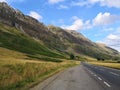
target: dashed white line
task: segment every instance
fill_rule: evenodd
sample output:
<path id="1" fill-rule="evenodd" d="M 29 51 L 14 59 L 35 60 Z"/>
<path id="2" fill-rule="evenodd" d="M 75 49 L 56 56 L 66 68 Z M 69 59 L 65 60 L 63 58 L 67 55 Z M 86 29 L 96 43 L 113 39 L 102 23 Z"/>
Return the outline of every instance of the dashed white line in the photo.
<path id="1" fill-rule="evenodd" d="M 113 72 L 109 72 L 112 74 L 118 76 L 120 76 L 120 75 Z"/>
<path id="2" fill-rule="evenodd" d="M 109 87 L 111 87 L 108 83 L 104 81 L 104 84 Z"/>
<path id="3" fill-rule="evenodd" d="M 87 70 L 91 73 L 93 73 L 89 70 Z"/>
<path id="4" fill-rule="evenodd" d="M 88 70 L 91 74 L 94 74 L 92 71 Z"/>
<path id="5" fill-rule="evenodd" d="M 93 73 L 91 72 L 91 74 L 95 74 Z"/>
<path id="6" fill-rule="evenodd" d="M 103 80 L 95 74 L 89 70 L 88 70 L 91 74 L 94 74 L 92 75 L 96 77 L 101 81 Z M 105 82 L 103 82 L 106 86 L 111 87 L 111 85 L 104 81 Z M 118 74 L 111 72 L 110 71 L 111 74 L 118 75 Z M 98 69 L 103 71 L 105 70 L 103 69 Z M 119 74 L 119 76 L 120 76 L 120 75 Z"/>
<path id="7" fill-rule="evenodd" d="M 92 74 L 94 73 L 90 71 L 91 75 Z"/>
<path id="8" fill-rule="evenodd" d="M 99 80 L 103 80 L 99 77 L 98 78 Z"/>
<path id="9" fill-rule="evenodd" d="M 94 76 L 97 76 L 95 73 Z"/>

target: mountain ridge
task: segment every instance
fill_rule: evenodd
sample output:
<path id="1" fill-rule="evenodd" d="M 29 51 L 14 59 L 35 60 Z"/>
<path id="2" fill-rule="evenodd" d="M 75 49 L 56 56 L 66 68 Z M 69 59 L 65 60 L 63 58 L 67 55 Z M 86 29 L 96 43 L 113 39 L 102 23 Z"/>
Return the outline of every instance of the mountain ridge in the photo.
<path id="1" fill-rule="evenodd" d="M 80 55 L 84 55 L 96 58 L 103 58 L 108 59 L 112 58 L 117 57 L 119 56 L 119 52 L 106 46 L 103 48 L 97 44 L 91 41 L 87 38 L 82 35 L 82 34 L 75 31 L 71 31 L 69 30 L 67 31 L 59 27 L 53 26 L 51 25 L 47 26 L 35 19 L 29 16 L 23 14 L 21 11 L 17 10 L 14 9 L 5 3 L 0 3 L 0 22 L 7 25 L 11 27 L 14 27 L 22 33 L 26 35 L 27 35 L 35 40 L 37 40 L 40 44 L 44 44 L 43 45 L 51 50 L 56 51 L 54 52 L 70 55 L 72 53 L 79 56 Z"/>

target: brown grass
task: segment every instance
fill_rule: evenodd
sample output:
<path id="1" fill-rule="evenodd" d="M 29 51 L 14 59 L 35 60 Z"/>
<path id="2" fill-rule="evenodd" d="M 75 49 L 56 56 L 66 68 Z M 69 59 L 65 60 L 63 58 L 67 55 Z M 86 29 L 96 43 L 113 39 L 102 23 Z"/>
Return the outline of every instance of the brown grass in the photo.
<path id="1" fill-rule="evenodd" d="M 112 68 L 119 69 L 120 69 L 120 63 L 112 62 L 107 62 L 109 61 L 105 62 L 90 62 L 88 63 L 93 64 L 103 66 Z"/>
<path id="2" fill-rule="evenodd" d="M 67 60 L 63 60 L 63 62 L 59 63 L 54 62 L 50 62 L 37 60 L 28 60 L 27 56 L 25 54 L 10 50 L 2 48 L 0 48 L 0 53 L 1 51 L 0 56 L 0 90 L 22 90 L 27 89 L 36 82 L 37 82 L 37 83 L 42 81 L 46 78 L 59 71 L 72 66 L 79 64 L 80 62 L 73 61 Z"/>
<path id="3" fill-rule="evenodd" d="M 17 89 L 17 90 L 21 88 L 25 87 L 25 85 L 30 84 L 36 81 L 43 76 L 58 70 L 61 69 L 73 66 L 77 64 L 77 63 L 70 61 L 66 61 L 61 63 L 45 62 L 33 61 L 25 60 L 27 61 L 19 60 L 11 60 L 14 63 L 8 63 L 10 60 L 5 60 L 7 61 L 1 60 L 4 61 L 4 64 L 0 64 L 0 87 L 2 90 L 6 89 L 5 90 Z"/>

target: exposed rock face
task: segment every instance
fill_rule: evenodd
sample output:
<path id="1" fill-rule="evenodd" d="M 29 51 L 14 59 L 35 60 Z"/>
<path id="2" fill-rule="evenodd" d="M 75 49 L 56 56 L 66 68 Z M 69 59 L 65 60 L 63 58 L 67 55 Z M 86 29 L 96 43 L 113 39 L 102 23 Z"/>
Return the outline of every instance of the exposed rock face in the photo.
<path id="1" fill-rule="evenodd" d="M 42 23 L 41 23 L 35 19 L 29 16 L 25 15 L 21 12 L 18 10 L 16 10 L 11 7 L 5 3 L 0 3 L 0 22 L 16 28 L 19 30 L 23 33 L 29 35 L 29 36 L 34 38 L 43 42 L 44 45 L 51 49 L 53 49 L 60 52 L 75 53 L 95 57 L 106 55 L 104 56 L 108 57 L 112 57 L 112 55 L 119 55 L 119 54 L 116 50 L 106 47 L 107 46 L 102 47 L 95 43 L 91 41 L 85 37 L 81 34 L 76 32 L 77 31 L 67 31 L 61 28 L 53 26 L 46 26 Z"/>
<path id="2" fill-rule="evenodd" d="M 23 32 L 29 35 L 30 36 L 38 39 L 44 41 L 45 44 L 50 47 L 53 46 L 54 48 L 54 43 L 52 42 L 60 42 L 59 37 L 57 40 L 56 37 L 58 36 L 56 36 L 52 33 L 49 31 L 48 32 L 48 28 L 42 23 L 41 23 L 35 19 L 29 16 L 25 15 L 21 12 L 18 10 L 16 10 L 12 8 L 8 5 L 5 3 L 0 3 L 0 20 L 1 22 L 17 28 L 18 29 L 19 29 Z M 48 37 L 49 34 L 49 39 Z"/>
<path id="3" fill-rule="evenodd" d="M 21 23 L 18 21 L 22 21 L 20 20 L 24 21 L 23 20 L 24 15 L 19 11 L 18 10 L 14 10 L 14 9 L 7 5 L 7 3 L 2 2 L 4 3 L 0 3 L 0 18 L 3 22 L 12 26 L 15 26 L 15 24 L 19 23 L 17 22 Z"/>
<path id="4" fill-rule="evenodd" d="M 29 16 L 24 15 L 23 13 L 18 10 L 16 10 L 10 7 L 10 6 L 3 2 L 4 3 L 0 3 L 0 21 L 2 21 L 2 22 L 7 24 L 11 26 L 15 26 L 17 28 L 21 29 L 21 28 L 25 30 L 26 32 L 28 28 L 29 29 L 31 29 L 29 30 L 34 29 L 31 31 L 35 31 L 33 30 L 38 31 L 39 31 L 39 29 L 43 30 L 43 29 L 47 30 L 47 28 L 41 23 L 40 23 L 35 19 Z"/>

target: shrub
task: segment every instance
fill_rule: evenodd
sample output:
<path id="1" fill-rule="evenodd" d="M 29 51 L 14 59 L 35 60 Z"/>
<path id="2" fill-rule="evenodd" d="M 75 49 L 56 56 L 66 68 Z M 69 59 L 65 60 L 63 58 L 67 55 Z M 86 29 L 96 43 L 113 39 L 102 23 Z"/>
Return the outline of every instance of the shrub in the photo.
<path id="1" fill-rule="evenodd" d="M 116 62 L 119 63 L 120 63 L 120 59 L 119 61 Z"/>
<path id="2" fill-rule="evenodd" d="M 70 59 L 75 59 L 75 57 L 72 53 L 70 56 Z"/>

